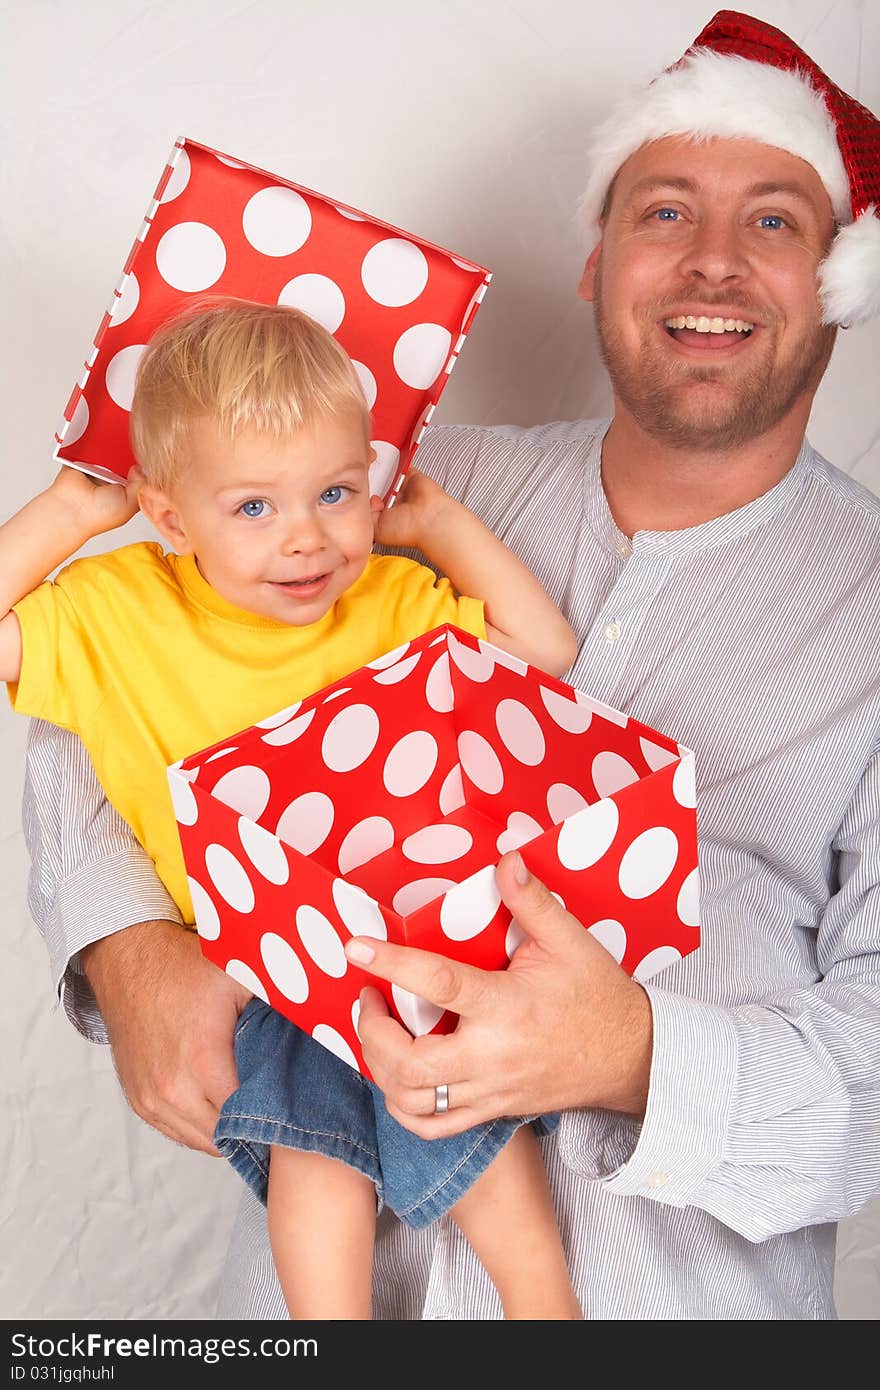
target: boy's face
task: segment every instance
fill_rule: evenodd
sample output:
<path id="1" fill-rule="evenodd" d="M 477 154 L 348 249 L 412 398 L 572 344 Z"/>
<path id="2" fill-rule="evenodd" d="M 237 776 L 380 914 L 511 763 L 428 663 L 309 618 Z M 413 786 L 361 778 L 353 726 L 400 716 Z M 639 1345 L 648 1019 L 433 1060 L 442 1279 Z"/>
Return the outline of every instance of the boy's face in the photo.
<path id="1" fill-rule="evenodd" d="M 229 437 L 211 417 L 194 422 L 189 431 L 189 457 L 182 477 L 163 496 L 165 509 L 145 508 L 179 552 L 195 554 L 202 575 L 223 598 L 241 609 L 290 625 L 307 625 L 320 620 L 364 571 L 374 539 L 373 517 L 383 506 L 379 498 L 370 498 L 368 470 L 374 456 L 361 419 L 354 412 L 306 424 L 292 437 L 280 439 L 250 429 Z"/>

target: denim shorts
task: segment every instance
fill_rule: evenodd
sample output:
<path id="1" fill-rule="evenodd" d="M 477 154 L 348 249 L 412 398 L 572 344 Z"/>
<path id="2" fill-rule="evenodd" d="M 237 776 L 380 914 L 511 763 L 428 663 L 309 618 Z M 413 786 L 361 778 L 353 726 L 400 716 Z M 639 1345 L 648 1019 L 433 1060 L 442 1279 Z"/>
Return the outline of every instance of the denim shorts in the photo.
<path id="1" fill-rule="evenodd" d="M 254 998 L 242 1013 L 234 1037 L 239 1086 L 223 1105 L 213 1138 L 216 1145 L 262 1201 L 266 1203 L 270 1144 L 325 1154 L 364 1173 L 376 1186 L 380 1209 L 385 1204 L 405 1223 L 418 1229 L 439 1218 L 461 1198 L 526 1119 L 501 1117 L 449 1138 L 422 1140 L 390 1117 L 379 1088 L 263 1002 Z M 539 1135 L 551 1134 L 559 1120 L 553 1114 L 530 1121 Z"/>

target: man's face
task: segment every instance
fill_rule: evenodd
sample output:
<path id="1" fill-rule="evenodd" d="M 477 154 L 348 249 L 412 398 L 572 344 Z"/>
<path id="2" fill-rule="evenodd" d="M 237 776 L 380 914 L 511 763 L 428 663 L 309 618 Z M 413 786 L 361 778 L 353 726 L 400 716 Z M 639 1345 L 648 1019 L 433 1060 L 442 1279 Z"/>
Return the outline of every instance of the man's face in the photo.
<path id="1" fill-rule="evenodd" d="M 605 214 L 602 242 L 587 263 L 580 293 L 594 302 L 602 352 L 612 380 L 616 400 L 648 435 L 679 447 L 727 450 L 766 433 L 817 387 L 832 350 L 836 330 L 821 325 L 816 273 L 834 231 L 830 201 L 816 173 L 807 163 L 783 151 L 747 140 L 714 139 L 701 143 L 681 138 L 665 138 L 642 147 L 620 167 Z"/>
<path id="2" fill-rule="evenodd" d="M 361 575 L 370 555 L 374 535 L 373 518 L 379 499 L 371 503 L 368 470 L 374 456 L 362 420 L 355 413 L 312 421 L 287 439 L 245 429 L 230 438 L 211 417 L 194 422 L 189 430 L 187 466 L 167 496 L 181 534 L 170 537 L 179 549 L 194 552 L 202 575 L 223 598 L 243 610 L 295 626 L 317 622 Z"/>

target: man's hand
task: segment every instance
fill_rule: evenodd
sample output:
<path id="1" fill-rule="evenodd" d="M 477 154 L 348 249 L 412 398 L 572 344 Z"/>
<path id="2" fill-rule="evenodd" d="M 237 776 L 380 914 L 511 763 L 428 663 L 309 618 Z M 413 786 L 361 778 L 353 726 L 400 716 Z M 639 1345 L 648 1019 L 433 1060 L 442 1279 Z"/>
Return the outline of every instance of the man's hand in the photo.
<path id="1" fill-rule="evenodd" d="M 545 1113 L 554 1110 L 601 1107 L 639 1115 L 645 1113 L 652 1047 L 652 1016 L 647 994 L 526 869 L 518 852 L 503 857 L 496 872 L 502 898 L 527 934 L 506 971 L 486 972 L 427 952 L 356 937 L 345 948 L 350 959 L 366 970 L 461 1015 L 455 1033 L 412 1038 L 389 1014 L 382 995 L 370 988 L 363 992 L 358 1027 L 365 1058 L 392 1114 L 403 1125 L 422 1138 L 446 1137 L 498 1116 Z M 434 1116 L 435 1086 L 449 1086 L 449 1112 Z"/>
<path id="2" fill-rule="evenodd" d="M 169 922 L 148 922 L 122 930 L 89 946 L 82 952 L 83 966 L 105 1020 L 116 1070 L 129 1104 L 142 1119 L 174 1141 L 216 1156 L 212 1138 L 221 1105 L 238 1084 L 233 1049 L 235 1022 L 252 995 L 202 956 L 196 934 Z"/>

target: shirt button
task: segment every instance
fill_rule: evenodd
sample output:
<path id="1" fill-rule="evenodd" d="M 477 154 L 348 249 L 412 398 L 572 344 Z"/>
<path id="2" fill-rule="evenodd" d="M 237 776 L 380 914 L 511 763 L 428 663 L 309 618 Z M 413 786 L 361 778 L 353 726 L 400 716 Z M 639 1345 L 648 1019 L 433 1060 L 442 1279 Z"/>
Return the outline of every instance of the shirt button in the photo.
<path id="1" fill-rule="evenodd" d="M 621 628 L 619 622 L 615 620 L 605 624 L 603 630 L 606 640 L 611 644 L 615 643 L 621 636 Z"/>
<path id="2" fill-rule="evenodd" d="M 630 543 L 626 538 L 622 537 L 618 542 L 616 548 L 619 555 L 623 558 L 627 558 L 631 553 L 632 548 Z"/>
<path id="3" fill-rule="evenodd" d="M 669 1176 L 666 1172 L 660 1171 L 655 1171 L 647 1180 L 647 1187 L 651 1189 L 656 1189 L 665 1186 L 669 1180 Z"/>

